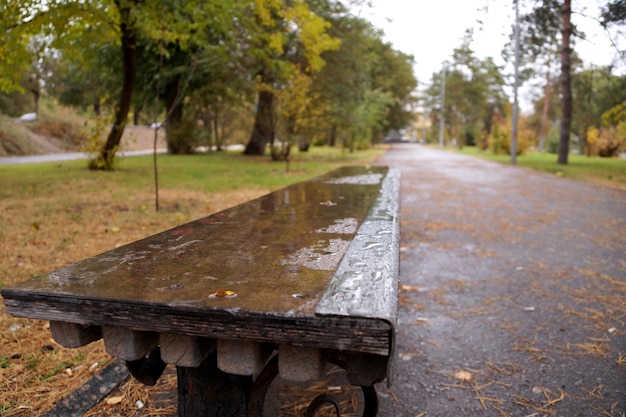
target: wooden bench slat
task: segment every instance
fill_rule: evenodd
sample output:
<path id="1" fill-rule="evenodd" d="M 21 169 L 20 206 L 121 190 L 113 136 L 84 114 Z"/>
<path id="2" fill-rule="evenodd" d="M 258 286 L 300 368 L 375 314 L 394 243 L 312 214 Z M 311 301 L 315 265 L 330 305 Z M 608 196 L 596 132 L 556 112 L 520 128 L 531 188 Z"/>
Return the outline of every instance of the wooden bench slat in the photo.
<path id="1" fill-rule="evenodd" d="M 397 311 L 398 289 L 397 279 L 399 268 L 399 248 L 400 242 L 399 209 L 400 177 L 399 170 L 390 170 L 383 182 L 380 192 L 347 251 L 333 278 L 329 284 L 316 310 L 316 314 L 375 318 L 387 320 L 391 325 L 395 325 Z"/>
<path id="2" fill-rule="evenodd" d="M 382 178 L 386 175 L 387 168 L 373 167 L 366 169 L 350 167 L 329 176 L 296 184 L 252 201 L 67 266 L 15 286 L 7 295 L 20 291 L 81 298 L 162 304 L 206 310 L 228 310 L 265 311 L 274 314 L 314 314 L 316 305 L 356 232 L 377 196 Z M 332 182 L 333 178 L 371 178 L 359 184 Z M 233 298 L 211 297 L 218 289 L 236 292 Z"/>

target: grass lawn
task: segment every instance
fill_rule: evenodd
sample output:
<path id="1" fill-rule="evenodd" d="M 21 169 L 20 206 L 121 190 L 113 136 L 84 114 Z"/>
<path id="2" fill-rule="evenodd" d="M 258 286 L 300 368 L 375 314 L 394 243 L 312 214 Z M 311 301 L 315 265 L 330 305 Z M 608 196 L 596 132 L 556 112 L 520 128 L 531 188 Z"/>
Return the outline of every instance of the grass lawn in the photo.
<path id="1" fill-rule="evenodd" d="M 568 165 L 557 164 L 557 155 L 548 153 L 530 152 L 516 158 L 516 165 L 564 177 L 592 182 L 603 185 L 626 189 L 626 158 L 610 158 L 588 157 L 581 155 L 570 154 L 568 158 Z M 490 150 L 482 151 L 475 147 L 464 147 L 461 151 L 454 149 L 456 151 L 466 154 L 504 163 L 510 163 L 510 155 L 494 155 Z"/>
<path id="2" fill-rule="evenodd" d="M 151 156 L 131 157 L 121 160 L 117 170 L 110 172 L 88 171 L 85 161 L 75 161 L 3 166 L 0 170 L 0 289 L 80 260 L 254 198 L 292 183 L 308 179 L 344 165 L 363 165 L 371 162 L 387 148 L 382 147 L 353 153 L 331 148 L 312 148 L 309 153 L 294 153 L 289 172 L 285 172 L 285 164 L 270 161 L 269 157 L 247 157 L 237 153 L 224 152 L 186 156 L 158 155 L 161 211 L 154 211 L 154 182 Z M 100 341 L 78 349 L 63 349 L 52 340 L 46 321 L 19 319 L 4 314 L 4 304 L 0 302 L 0 416 L 39 415 L 81 385 L 111 359 Z M 130 415 L 135 400 L 117 405 L 117 415 Z M 137 386 L 131 397 L 145 395 L 145 387 Z M 145 409 L 142 415 L 156 415 Z"/>

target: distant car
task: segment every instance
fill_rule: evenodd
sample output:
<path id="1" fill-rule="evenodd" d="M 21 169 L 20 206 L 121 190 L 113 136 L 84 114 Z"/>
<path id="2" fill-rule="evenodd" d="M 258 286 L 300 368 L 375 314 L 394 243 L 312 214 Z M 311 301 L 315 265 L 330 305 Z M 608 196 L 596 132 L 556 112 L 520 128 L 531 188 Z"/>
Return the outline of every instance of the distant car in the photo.
<path id="1" fill-rule="evenodd" d="M 383 143 L 406 143 L 410 142 L 406 139 L 401 137 L 386 137 L 383 139 Z"/>

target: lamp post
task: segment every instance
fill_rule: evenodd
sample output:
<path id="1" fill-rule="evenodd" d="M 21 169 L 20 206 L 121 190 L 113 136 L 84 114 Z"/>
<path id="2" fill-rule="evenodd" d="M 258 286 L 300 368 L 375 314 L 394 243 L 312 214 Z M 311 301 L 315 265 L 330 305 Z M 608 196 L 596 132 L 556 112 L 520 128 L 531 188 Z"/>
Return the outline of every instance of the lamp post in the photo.
<path id="1" fill-rule="evenodd" d="M 519 16 L 519 0 L 515 0 L 515 28 L 514 32 L 515 40 L 515 49 L 514 53 L 515 57 L 514 70 L 514 102 L 512 112 L 512 126 L 511 151 L 510 160 L 512 164 L 516 164 L 518 129 L 519 106 L 518 102 L 519 66 L 520 53 L 519 48 L 520 39 Z"/>
<path id="2" fill-rule="evenodd" d="M 440 104 L 441 110 L 440 115 L 439 138 L 439 147 L 443 148 L 444 144 L 444 129 L 445 115 L 444 117 L 445 109 L 445 85 L 446 69 L 447 63 L 444 61 L 441 73 L 441 83 Z"/>

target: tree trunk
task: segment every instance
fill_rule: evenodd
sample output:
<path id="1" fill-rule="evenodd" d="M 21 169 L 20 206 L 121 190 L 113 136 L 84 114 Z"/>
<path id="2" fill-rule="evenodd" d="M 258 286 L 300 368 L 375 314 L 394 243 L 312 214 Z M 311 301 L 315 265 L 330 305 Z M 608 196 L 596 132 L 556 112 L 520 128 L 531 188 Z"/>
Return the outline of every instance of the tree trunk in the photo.
<path id="1" fill-rule="evenodd" d="M 333 147 L 336 145 L 337 128 L 337 124 L 333 124 L 329 132 L 327 139 L 327 145 Z"/>
<path id="2" fill-rule="evenodd" d="M 136 127 L 137 126 L 139 125 L 140 115 L 142 110 L 142 106 L 137 106 L 133 114 L 133 123 Z"/>
<path id="3" fill-rule="evenodd" d="M 136 35 L 131 20 L 131 8 L 127 5 L 122 6 L 119 0 L 116 0 L 115 3 L 120 13 L 121 21 L 120 25 L 123 62 L 123 85 L 119 101 L 116 110 L 114 124 L 107 138 L 107 140 L 98 158 L 90 163 L 90 168 L 95 169 L 106 169 L 108 170 L 113 168 L 113 159 L 121 141 L 122 136 L 130 107 L 136 72 Z"/>
<path id="4" fill-rule="evenodd" d="M 571 0 L 564 0 L 562 8 L 562 24 L 561 31 L 562 35 L 561 58 L 561 78 L 562 100 L 562 110 L 560 132 L 560 138 L 558 152 L 558 164 L 567 164 L 569 151 L 569 143 L 572 119 L 572 102 L 571 79 L 570 72 L 571 68 L 570 57 L 571 59 L 570 38 L 572 33 L 571 16 Z"/>
<path id="5" fill-rule="evenodd" d="M 264 89 L 258 92 L 258 104 L 253 128 L 250 139 L 244 151 L 245 155 L 264 155 L 267 143 L 273 143 L 274 134 L 273 111 L 274 96 L 272 92 Z"/>
<path id="6" fill-rule="evenodd" d="M 222 135 L 220 131 L 220 120 L 221 118 L 219 106 L 215 104 L 213 115 L 214 115 L 213 120 L 213 134 L 214 134 L 216 150 L 218 151 L 222 151 Z"/>

